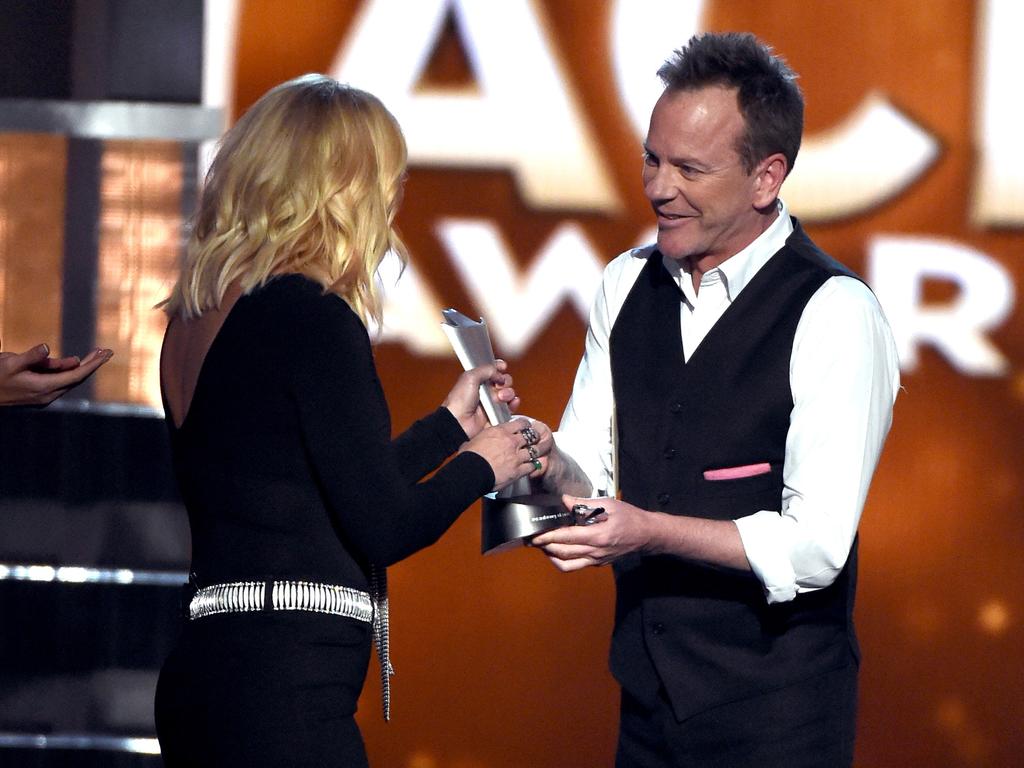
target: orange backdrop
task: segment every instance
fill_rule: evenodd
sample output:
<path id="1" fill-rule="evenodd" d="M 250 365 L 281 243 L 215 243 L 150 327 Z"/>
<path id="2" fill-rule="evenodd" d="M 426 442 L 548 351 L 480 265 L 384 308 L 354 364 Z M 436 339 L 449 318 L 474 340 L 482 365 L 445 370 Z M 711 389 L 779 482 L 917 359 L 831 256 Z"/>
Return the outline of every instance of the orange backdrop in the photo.
<path id="1" fill-rule="evenodd" d="M 1024 750 L 1020 724 L 1024 702 L 1022 607 L 1024 408 L 1024 326 L 1018 311 L 990 337 L 1013 362 L 1008 376 L 968 378 L 927 347 L 915 372 L 906 375 L 891 434 L 861 527 L 862 562 L 857 619 L 864 652 L 858 766 L 1012 765 Z M 479 557 L 479 510 L 472 510 L 438 546 L 394 569 L 395 721 L 380 724 L 373 685 L 368 685 L 360 720 L 377 764 L 416 767 L 608 765 L 613 755 L 617 691 L 605 668 L 613 587 L 609 570 L 561 576 L 535 551 Z M 973 168 L 979 7 L 968 0 L 827 2 L 729 0 L 707 4 L 702 25 L 707 30 L 750 30 L 772 44 L 799 73 L 807 101 L 807 131 L 815 133 L 839 122 L 871 91 L 876 89 L 939 139 L 942 154 L 930 169 L 904 192 L 865 214 L 809 228 L 811 236 L 831 254 L 863 273 L 868 239 L 878 233 L 950 237 L 990 254 L 1024 285 L 1024 230 L 972 227 L 968 208 Z M 536 210 L 524 203 L 509 172 L 413 166 L 399 223 L 422 273 L 447 305 L 482 312 L 456 278 L 433 229 L 438 217 L 464 216 L 496 221 L 523 270 L 554 229 L 568 218 L 579 223 L 608 259 L 631 245 L 651 219 L 640 188 L 637 139 L 611 86 L 609 4 L 582 0 L 538 2 L 626 208 L 618 215 Z M 307 2 L 287 3 L 247 2 L 241 18 L 235 94 L 237 113 L 273 84 L 306 71 L 326 71 L 352 22 L 358 3 Z M 585 328 L 577 313 L 564 306 L 512 367 L 528 413 L 557 424 L 580 356 Z M 380 346 L 377 361 L 399 427 L 437 403 L 457 370 L 455 361 L 418 359 L 398 344 Z M 457 34 L 448 26 L 423 78 L 436 85 L 472 81 Z M 926 299 L 942 303 L 956 291 L 936 280 L 926 286 Z"/>
<path id="2" fill-rule="evenodd" d="M 856 615 L 863 651 L 858 766 L 1007 766 L 1019 764 L 1024 745 L 1020 721 L 1024 694 L 1022 612 L 1024 529 L 1024 429 L 1024 325 L 1017 307 L 986 336 L 1010 363 L 998 376 L 966 376 L 934 347 L 922 344 L 916 369 L 905 372 L 894 424 L 861 525 L 861 575 Z M 484 558 L 479 555 L 479 509 L 472 509 L 437 546 L 392 569 L 392 637 L 395 666 L 393 722 L 384 726 L 372 674 L 359 714 L 373 765 L 409 768 L 507 768 L 609 765 L 616 737 L 617 688 L 605 668 L 614 589 L 609 569 L 559 575 L 538 553 L 525 550 Z M 839 123 L 872 91 L 878 91 L 938 141 L 938 157 L 914 183 L 867 211 L 808 226 L 811 236 L 831 254 L 864 274 L 873 236 L 943 237 L 975 249 L 1003 268 L 1014 287 L 1024 285 L 1024 227 L 973 225 L 970 210 L 980 149 L 977 144 L 981 11 L 1001 0 L 861 0 L 857 3 L 732 0 L 705 3 L 703 30 L 749 29 L 774 45 L 800 75 L 807 102 L 807 131 L 815 134 Z M 435 227 L 441 218 L 462 217 L 493 222 L 523 273 L 558 227 L 575 222 L 605 261 L 632 245 L 653 221 L 640 187 L 639 142 L 612 83 L 610 1 L 537 0 L 534 4 L 578 99 L 622 206 L 615 214 L 530 206 L 507 169 L 413 164 L 399 221 L 419 275 L 443 303 L 472 315 L 486 313 L 456 272 Z M 51 309 L 61 296 L 48 277 L 59 265 L 60 234 L 38 226 L 33 213 L 41 205 L 60 217 L 63 152 L 61 139 L 7 136 L 0 141 L 0 194 L 7 217 L 0 231 L 0 262 L 8 292 L 0 323 L 6 348 L 19 348 L 59 335 Z M 362 4 L 337 0 L 243 0 L 239 18 L 232 111 L 236 116 L 271 86 L 307 71 L 328 71 Z M 147 309 L 165 292 L 173 255 L 145 245 L 146 231 L 139 231 L 140 251 L 125 251 L 133 268 L 102 272 L 98 342 L 120 351 L 98 378 L 97 392 L 102 399 L 144 401 L 161 319 Z M 508 355 L 527 413 L 556 425 L 570 390 L 586 327 L 576 310 L 564 303 L 522 354 Z M 436 406 L 459 370 L 452 356 L 422 357 L 400 342 L 379 345 L 377 363 L 398 429 Z M 173 201 L 140 190 L 181 188 L 181 164 L 158 143 L 139 148 L 111 145 L 106 184 L 125 168 L 144 174 L 124 192 L 132 210 L 164 211 L 156 221 L 179 228 Z M 431 87 L 472 86 L 474 75 L 455 24 L 446 25 L 421 81 Z M 941 308 L 956 299 L 956 283 L 934 279 L 924 282 L 922 302 Z M 113 215 L 104 220 L 103 236 L 127 238 L 139 222 Z M 28 247 L 50 266 L 33 266 L 21 255 Z M 36 178 L 34 198 L 14 193 Z M 104 197 L 108 209 L 121 199 L 113 186 Z"/>

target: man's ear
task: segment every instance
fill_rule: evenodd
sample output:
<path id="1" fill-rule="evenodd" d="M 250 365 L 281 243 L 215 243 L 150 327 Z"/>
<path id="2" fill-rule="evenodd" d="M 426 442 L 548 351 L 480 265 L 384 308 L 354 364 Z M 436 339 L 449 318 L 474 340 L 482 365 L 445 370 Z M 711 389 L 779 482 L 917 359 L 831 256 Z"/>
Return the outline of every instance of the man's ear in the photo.
<path id="1" fill-rule="evenodd" d="M 779 152 L 769 156 L 760 162 L 755 170 L 753 206 L 758 209 L 763 209 L 772 205 L 779 196 L 781 186 L 788 172 L 788 164 L 784 155 Z"/>

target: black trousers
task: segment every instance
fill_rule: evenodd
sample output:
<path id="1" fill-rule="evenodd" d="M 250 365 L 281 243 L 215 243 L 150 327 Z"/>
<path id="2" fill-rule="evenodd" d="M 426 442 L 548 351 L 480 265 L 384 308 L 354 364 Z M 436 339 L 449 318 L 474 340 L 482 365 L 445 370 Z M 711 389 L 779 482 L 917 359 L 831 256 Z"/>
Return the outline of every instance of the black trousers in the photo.
<path id="1" fill-rule="evenodd" d="M 281 611 L 269 614 L 229 614 L 207 617 L 188 624 L 179 643 L 164 664 L 158 681 L 155 705 L 156 727 L 166 768 L 367 768 L 367 755 L 354 716 L 370 653 L 370 625 L 326 614 Z"/>
<path id="2" fill-rule="evenodd" d="M 663 690 L 655 707 L 649 709 L 623 690 L 616 768 L 827 768 L 849 768 L 853 760 L 857 689 L 857 667 L 853 665 L 806 680 L 793 686 L 723 705 L 678 723 Z"/>

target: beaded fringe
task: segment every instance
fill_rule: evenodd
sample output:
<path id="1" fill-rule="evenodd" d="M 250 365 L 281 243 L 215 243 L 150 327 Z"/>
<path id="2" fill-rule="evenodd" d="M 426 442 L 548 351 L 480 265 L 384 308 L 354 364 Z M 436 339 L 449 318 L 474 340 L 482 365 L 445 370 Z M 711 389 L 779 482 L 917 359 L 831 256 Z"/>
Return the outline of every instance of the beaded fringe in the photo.
<path id="1" fill-rule="evenodd" d="M 390 660 L 389 643 L 389 613 L 386 569 L 378 566 L 371 566 L 370 577 L 370 594 L 375 608 L 373 616 L 372 629 L 373 637 L 380 666 L 383 716 L 385 721 L 390 721 L 390 677 L 395 674 Z"/>

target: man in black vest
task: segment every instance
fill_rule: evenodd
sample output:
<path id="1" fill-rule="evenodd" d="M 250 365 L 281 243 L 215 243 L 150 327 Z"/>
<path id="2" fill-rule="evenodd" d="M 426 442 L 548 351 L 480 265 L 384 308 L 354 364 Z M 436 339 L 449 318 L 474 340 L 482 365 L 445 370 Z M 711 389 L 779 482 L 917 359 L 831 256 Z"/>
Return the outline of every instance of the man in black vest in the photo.
<path id="1" fill-rule="evenodd" d="M 592 312 L 584 355 L 545 475 L 546 487 L 568 494 L 564 502 L 605 508 L 594 525 L 557 529 L 534 540 L 562 571 L 613 563 L 617 595 L 610 668 L 623 688 L 617 766 L 827 767 L 852 764 L 859 653 L 852 623 L 859 515 L 889 426 L 899 378 L 894 342 L 878 303 L 862 281 L 813 245 L 778 196 L 796 157 L 802 135 L 803 101 L 792 70 L 752 35 L 731 33 L 696 36 L 658 71 L 667 88 L 654 108 L 645 145 L 643 183 L 658 221 L 658 244 L 624 253 L 608 266 Z"/>

